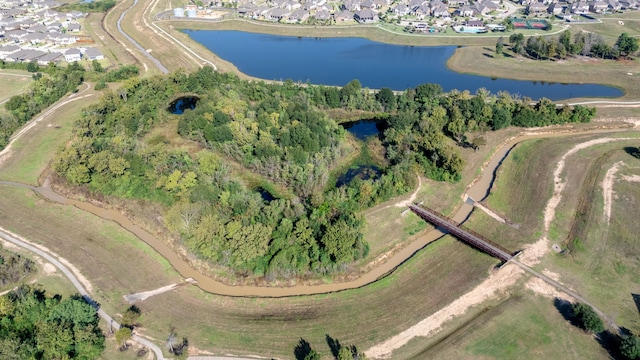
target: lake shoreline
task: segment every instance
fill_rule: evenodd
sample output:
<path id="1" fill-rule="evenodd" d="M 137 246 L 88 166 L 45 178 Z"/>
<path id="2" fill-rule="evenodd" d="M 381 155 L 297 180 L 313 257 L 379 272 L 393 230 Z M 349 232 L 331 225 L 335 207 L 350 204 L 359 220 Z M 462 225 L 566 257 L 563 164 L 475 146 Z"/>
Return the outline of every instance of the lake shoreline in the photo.
<path id="1" fill-rule="evenodd" d="M 562 80 L 558 81 L 558 73 L 562 73 L 567 68 L 573 68 L 584 63 L 580 60 L 572 59 L 562 61 L 542 61 L 525 59 L 529 62 L 539 62 L 531 68 L 546 67 L 547 71 L 523 71 L 518 60 L 500 62 L 500 70 L 496 69 L 495 59 L 486 55 L 476 56 L 474 62 L 465 61 L 470 52 L 488 53 L 495 45 L 496 38 L 482 37 L 464 37 L 438 38 L 425 35 L 415 35 L 390 33 L 375 26 L 364 25 L 315 27 L 286 25 L 250 22 L 241 20 L 207 21 L 171 21 L 158 21 L 159 25 L 170 24 L 171 30 L 233 30 L 254 33 L 288 36 L 307 37 L 357 37 L 388 44 L 415 46 L 462 46 L 446 61 L 446 66 L 451 70 L 461 74 L 472 74 L 487 77 L 498 76 L 495 71 L 503 71 L 499 78 L 514 80 L 534 80 L 544 82 L 582 83 L 585 77 L 581 74 L 575 74 L 571 71 L 562 74 Z M 607 61 L 616 65 L 602 76 L 602 71 L 608 68 L 600 66 L 598 70 L 600 77 L 589 77 L 590 83 L 615 87 L 622 90 L 624 94 L 619 100 L 634 99 L 640 97 L 640 86 L 636 86 L 625 77 L 626 73 L 618 70 L 630 64 L 618 64 L 614 61 Z M 214 61 L 221 71 L 232 72 L 243 78 L 264 81 L 271 80 L 257 78 L 243 73 L 233 64 L 222 59 L 201 44 L 184 35 L 183 31 L 178 31 L 184 41 L 193 46 L 200 47 L 206 52 L 206 56 Z M 640 64 L 636 60 L 631 62 L 631 71 L 640 73 Z M 562 70 L 549 72 L 548 69 L 565 62 Z M 588 98 L 573 98 L 579 100 Z M 535 73 L 536 79 L 531 78 Z"/>

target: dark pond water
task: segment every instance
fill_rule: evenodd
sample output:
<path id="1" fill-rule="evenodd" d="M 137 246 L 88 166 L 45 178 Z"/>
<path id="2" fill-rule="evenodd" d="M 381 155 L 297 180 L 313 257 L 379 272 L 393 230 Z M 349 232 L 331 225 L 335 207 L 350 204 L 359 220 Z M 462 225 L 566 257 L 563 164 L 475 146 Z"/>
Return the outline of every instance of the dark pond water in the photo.
<path id="1" fill-rule="evenodd" d="M 624 94 L 617 88 L 592 84 L 566 84 L 500 79 L 456 73 L 446 68 L 446 62 L 455 51 L 456 46 L 422 47 L 385 44 L 359 38 L 305 38 L 259 34 L 235 31 L 183 30 L 187 35 L 224 59 L 232 63 L 245 74 L 268 80 L 289 80 L 319 84 L 342 86 L 357 78 L 364 87 L 375 89 L 386 87 L 396 90 L 402 90 L 426 83 L 439 83 L 446 92 L 453 89 L 475 91 L 483 86 L 491 92 L 506 91 L 535 99 L 543 97 L 556 100 L 578 97 L 618 97 Z"/>
<path id="2" fill-rule="evenodd" d="M 256 190 L 261 196 L 263 200 L 263 201 L 270 202 L 276 199 L 270 192 L 261 187 L 257 187 Z"/>
<path id="3" fill-rule="evenodd" d="M 385 121 L 377 120 L 361 120 L 353 122 L 342 123 L 343 128 L 354 135 L 357 139 L 361 140 L 365 140 L 371 136 L 379 136 L 381 132 L 385 130 L 387 126 Z"/>
<path id="4" fill-rule="evenodd" d="M 381 169 L 373 165 L 360 165 L 360 166 L 349 168 L 346 173 L 339 177 L 336 183 L 336 188 L 347 184 L 353 180 L 357 177 L 363 180 L 376 179 L 382 174 Z"/>
<path id="5" fill-rule="evenodd" d="M 183 114 L 185 110 L 189 109 L 193 110 L 195 108 L 199 98 L 195 97 L 182 97 L 173 101 L 169 106 L 168 111 L 174 114 Z"/>

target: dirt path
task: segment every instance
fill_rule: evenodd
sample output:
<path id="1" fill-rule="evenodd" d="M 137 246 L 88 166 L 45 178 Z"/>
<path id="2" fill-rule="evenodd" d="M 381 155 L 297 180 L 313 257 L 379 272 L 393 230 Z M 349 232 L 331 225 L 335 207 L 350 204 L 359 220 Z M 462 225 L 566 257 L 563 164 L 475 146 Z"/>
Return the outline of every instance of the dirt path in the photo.
<path id="1" fill-rule="evenodd" d="M 617 162 L 607 171 L 602 183 L 604 204 L 604 215 L 607 225 L 609 225 L 611 216 L 612 207 L 613 189 L 613 185 L 615 181 L 617 173 L 619 169 L 624 163 L 621 161 Z"/>
<path id="2" fill-rule="evenodd" d="M 398 201 L 398 202 L 394 204 L 394 206 L 400 208 L 404 208 L 413 203 L 416 199 L 418 194 L 421 189 L 422 185 L 421 176 L 417 175 L 418 183 L 418 185 L 414 192 L 412 193 L 408 199 L 402 201 Z"/>

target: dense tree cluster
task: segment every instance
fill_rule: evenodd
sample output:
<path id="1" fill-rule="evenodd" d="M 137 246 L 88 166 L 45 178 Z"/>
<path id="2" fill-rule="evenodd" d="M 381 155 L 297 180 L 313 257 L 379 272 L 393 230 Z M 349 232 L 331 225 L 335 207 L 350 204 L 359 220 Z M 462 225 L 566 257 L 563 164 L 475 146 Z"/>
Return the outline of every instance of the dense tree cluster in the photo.
<path id="1" fill-rule="evenodd" d="M 407 191 L 415 185 L 416 170 L 436 179 L 455 181 L 460 177 L 463 161 L 450 138 L 464 144 L 466 131 L 497 129 L 511 125 L 536 126 L 559 122 L 588 120 L 592 113 L 579 108 L 558 110 L 547 100 L 532 108 L 527 100 L 517 101 L 505 94 L 495 99 L 483 93 L 475 97 L 459 92 L 444 94 L 438 85 L 424 85 L 397 95 L 387 88 L 375 93 L 361 87 L 357 80 L 342 88 L 243 81 L 231 74 L 221 74 L 206 68 L 188 75 L 183 73 L 146 79 L 129 79 L 116 91 L 108 91 L 98 104 L 86 108 L 74 131 L 74 140 L 57 157 L 53 167 L 73 185 L 87 184 L 91 190 L 109 195 L 158 201 L 168 206 L 165 221 L 168 228 L 180 236 L 187 247 L 199 257 L 244 273 L 282 277 L 331 273 L 364 256 L 368 249 L 361 232 L 363 222 L 357 211 Z M 345 139 L 345 130 L 328 117 L 328 109 L 358 110 L 386 118 L 389 126 L 382 140 L 389 166 L 384 167 L 381 174 L 367 179 L 358 178 L 342 186 L 334 187 L 335 172 L 352 147 Z M 170 102 L 181 96 L 192 96 L 198 99 L 196 107 L 181 114 L 176 129 L 188 146 L 167 146 L 169 141 L 164 134 L 148 135 L 155 126 L 177 118 L 166 111 Z M 257 190 L 258 186 L 269 190 L 275 199 L 266 202 Z"/>
<path id="2" fill-rule="evenodd" d="M 616 59 L 629 57 L 639 50 L 638 38 L 631 37 L 626 33 L 622 33 L 613 46 L 606 43 L 604 39 L 601 35 L 590 32 L 578 32 L 572 37 L 572 33 L 568 30 L 563 32 L 557 37 L 551 37 L 535 36 L 527 38 L 526 43 L 523 34 L 519 33 L 514 33 L 508 38 L 513 52 L 519 54 L 528 56 L 535 59 L 564 59 L 569 56 L 574 55 L 590 56 L 605 59 Z M 502 53 L 503 43 L 503 39 L 499 38 L 496 47 L 496 53 Z"/>
<path id="3" fill-rule="evenodd" d="M 56 9 L 63 12 L 78 11 L 87 13 L 98 12 L 105 12 L 115 6 L 116 2 L 115 0 L 99 0 L 95 1 L 84 1 L 73 3 L 65 4 Z"/>
<path id="4" fill-rule="evenodd" d="M 37 77 L 30 86 L 28 90 L 21 94 L 11 97 L 4 105 L 9 114 L 0 116 L 0 150 L 8 144 L 10 136 L 25 123 L 45 108 L 57 101 L 63 96 L 69 92 L 74 90 L 82 83 L 84 75 L 84 69 L 76 63 L 74 63 L 65 69 L 51 67 L 48 75 Z"/>
<path id="5" fill-rule="evenodd" d="M 9 293 L 0 297 L 0 359 L 97 359 L 104 349 L 104 336 L 98 327 L 98 318 L 96 310 L 79 295 L 64 299 L 57 295 L 53 297 L 47 297 L 44 292 L 28 286 L 22 286 Z"/>

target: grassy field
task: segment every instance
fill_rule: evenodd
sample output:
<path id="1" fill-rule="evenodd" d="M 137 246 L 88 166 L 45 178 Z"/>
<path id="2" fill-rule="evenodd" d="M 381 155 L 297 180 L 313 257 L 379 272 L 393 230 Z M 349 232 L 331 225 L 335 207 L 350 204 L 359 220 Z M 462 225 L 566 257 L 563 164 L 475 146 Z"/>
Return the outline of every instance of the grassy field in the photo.
<path id="1" fill-rule="evenodd" d="M 579 239 L 568 238 L 567 241 L 576 241 L 573 252 L 565 256 L 551 256 L 542 265 L 562 274 L 565 282 L 582 290 L 592 298 L 595 305 L 607 310 L 618 325 L 626 327 L 636 332 L 640 331 L 640 311 L 632 296 L 640 292 L 640 262 L 640 243 L 636 235 L 640 229 L 636 216 L 639 205 L 640 191 L 637 183 L 626 181 L 619 178 L 614 184 L 614 192 L 611 221 L 608 225 L 604 215 L 603 191 L 600 185 L 608 169 L 618 162 L 623 162 L 618 175 L 639 176 L 640 161 L 623 150 L 623 145 L 608 151 L 606 160 L 591 172 L 599 185 L 590 189 L 583 189 L 580 195 L 593 201 L 593 205 L 584 217 L 586 228 Z M 624 144 L 628 146 L 637 146 L 637 142 Z"/>
<path id="2" fill-rule="evenodd" d="M 613 215 L 610 226 L 603 222 L 603 199 L 601 183 L 605 173 L 615 162 L 622 161 L 627 165 L 620 169 L 621 174 L 639 174 L 640 161 L 623 150 L 626 146 L 637 146 L 639 139 L 597 145 L 580 151 L 567 160 L 563 177 L 567 184 L 549 233 L 551 242 L 561 245 L 565 244 L 575 218 L 575 211 L 582 198 L 594 202 L 586 219 L 586 237 L 581 239 L 576 251 L 568 255 L 548 254 L 538 268 L 548 269 L 561 275 L 561 281 L 575 289 L 615 319 L 618 324 L 628 327 L 636 331 L 640 330 L 638 311 L 631 296 L 640 290 L 637 275 L 640 246 L 635 235 L 639 229 L 635 216 L 638 206 L 637 200 L 639 195 L 637 184 L 624 181 L 615 181 Z M 472 216 L 469 226 L 508 248 L 515 249 L 542 236 L 542 212 L 553 187 L 551 173 L 560 156 L 575 144 L 590 140 L 592 136 L 586 135 L 570 139 L 549 139 L 528 141 L 518 146 L 503 166 L 488 201 L 489 206 L 505 214 L 521 225 L 519 230 L 497 225 L 486 215 L 479 213 Z M 628 136 L 637 137 L 638 133 L 629 133 L 608 136 Z M 583 184 L 596 184 L 586 188 Z"/>
<path id="3" fill-rule="evenodd" d="M 80 109 L 99 99 L 98 94 L 93 97 L 72 102 L 58 109 L 52 114 L 44 119 L 36 126 L 26 133 L 12 145 L 12 156 L 7 159 L 0 168 L 0 179 L 19 182 L 38 186 L 38 180 L 40 176 L 50 163 L 57 150 L 64 145 L 70 135 L 74 123 L 80 116 Z"/>
<path id="4" fill-rule="evenodd" d="M 11 97 L 20 93 L 26 89 L 32 80 L 31 74 L 27 73 L 26 71 L 12 70 L 4 70 L 0 70 L 0 81 L 3 85 L 3 90 L 0 94 L 0 114 L 5 113 L 4 103 L 10 99 Z"/>
<path id="5" fill-rule="evenodd" d="M 609 85 L 624 89 L 625 95 L 620 99 L 637 99 L 640 95 L 640 64 L 639 60 L 627 61 L 605 60 L 584 57 L 567 59 L 562 61 L 536 60 L 520 57 L 515 59 L 507 56 L 495 57 L 494 47 L 466 47 L 457 49 L 454 55 L 448 61 L 447 65 L 452 69 L 458 72 L 505 78 L 515 78 L 525 80 L 540 81 L 560 83 L 593 83 Z"/>
<path id="6" fill-rule="evenodd" d="M 592 336 L 575 327 L 563 317 L 555 306 L 552 299 L 539 296 L 527 290 L 521 290 L 504 301 L 478 310 L 476 316 L 447 337 L 425 350 L 413 354 L 408 359 L 521 359 L 561 358 L 566 359 L 606 359 L 608 354 Z"/>

